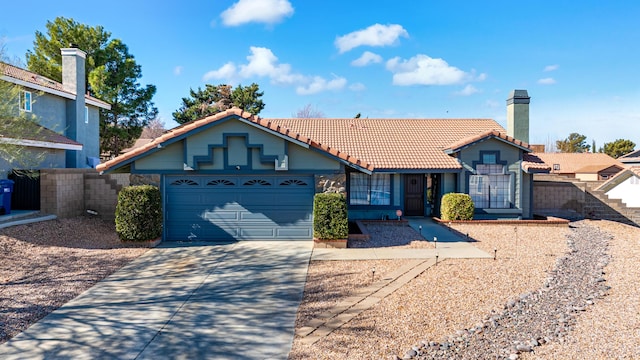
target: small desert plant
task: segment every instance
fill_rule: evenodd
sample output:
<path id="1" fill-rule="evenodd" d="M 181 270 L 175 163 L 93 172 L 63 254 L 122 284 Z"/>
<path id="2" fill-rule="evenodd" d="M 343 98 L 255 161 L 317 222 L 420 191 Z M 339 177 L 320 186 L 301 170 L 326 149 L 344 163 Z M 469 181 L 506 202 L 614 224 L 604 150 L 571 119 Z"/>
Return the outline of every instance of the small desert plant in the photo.
<path id="1" fill-rule="evenodd" d="M 132 241 L 143 241 L 155 239 L 161 236 L 162 228 L 161 198 L 159 188 L 151 185 L 142 185 L 140 186 L 129 186 L 124 188 L 119 192 L 115 215 L 116 231 L 121 240 Z"/>
<path id="2" fill-rule="evenodd" d="M 474 204 L 470 196 L 471 195 L 460 193 L 449 193 L 442 196 L 441 213 L 441 220 L 472 220 L 474 213 Z"/>
<path id="3" fill-rule="evenodd" d="M 323 240 L 344 239 L 348 238 L 348 221 L 346 200 L 343 195 L 335 193 L 320 193 L 315 195 L 314 200 L 314 216 L 313 225 L 315 238 Z"/>

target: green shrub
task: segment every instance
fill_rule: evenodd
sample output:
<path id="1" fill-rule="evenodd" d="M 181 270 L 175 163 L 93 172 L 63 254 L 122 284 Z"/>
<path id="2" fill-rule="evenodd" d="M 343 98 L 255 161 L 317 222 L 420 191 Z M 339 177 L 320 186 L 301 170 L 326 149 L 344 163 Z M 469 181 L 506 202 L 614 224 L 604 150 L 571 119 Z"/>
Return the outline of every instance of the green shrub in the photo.
<path id="1" fill-rule="evenodd" d="M 474 204 L 469 194 L 455 193 L 449 193 L 442 196 L 441 209 L 441 220 L 472 220 L 474 213 Z"/>
<path id="2" fill-rule="evenodd" d="M 140 186 L 129 186 L 122 189 L 119 193 L 115 216 L 116 231 L 121 240 L 132 241 L 143 241 L 155 239 L 161 236 L 162 228 L 161 198 L 159 188 L 151 185 L 142 185 Z"/>
<path id="3" fill-rule="evenodd" d="M 340 239 L 346 239 L 348 236 L 348 222 L 346 198 L 343 195 L 335 193 L 320 193 L 315 195 L 314 200 L 314 218 L 313 222 L 314 232 L 314 238 L 325 240 Z"/>

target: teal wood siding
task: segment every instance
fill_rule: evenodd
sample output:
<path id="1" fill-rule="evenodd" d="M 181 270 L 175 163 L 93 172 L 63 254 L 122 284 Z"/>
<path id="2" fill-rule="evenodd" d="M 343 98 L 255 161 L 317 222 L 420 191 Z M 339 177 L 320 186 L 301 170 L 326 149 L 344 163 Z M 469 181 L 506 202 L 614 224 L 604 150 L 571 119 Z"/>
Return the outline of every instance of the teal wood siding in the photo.
<path id="1" fill-rule="evenodd" d="M 313 176 L 292 176 L 286 175 L 272 176 L 260 175 L 248 176 L 166 175 L 163 180 L 164 194 L 164 239 L 168 241 L 224 241 L 247 240 L 312 240 L 312 222 L 313 200 L 315 189 Z"/>
<path id="2" fill-rule="evenodd" d="M 459 158 L 465 168 L 474 168 L 474 162 L 478 162 L 482 152 L 497 152 L 499 155 L 499 160 L 506 163 L 507 170 L 512 176 L 511 182 L 513 189 L 512 198 L 513 208 L 507 209 L 496 208 L 477 210 L 474 216 L 479 219 L 483 218 L 492 219 L 531 218 L 528 204 L 530 195 L 530 189 L 525 178 L 528 174 L 523 173 L 521 169 L 521 160 L 523 150 L 499 140 L 495 139 L 488 139 L 488 140 L 480 142 L 460 151 Z M 460 187 L 460 192 L 468 193 L 469 179 L 470 172 L 465 170 L 461 174 L 458 179 Z"/>
<path id="3" fill-rule="evenodd" d="M 175 172 L 179 171 L 183 171 L 183 144 L 181 141 L 169 145 L 150 155 L 142 158 L 135 161 L 132 172 L 143 171 L 153 171 L 164 172 L 171 171 Z"/>
<path id="4" fill-rule="evenodd" d="M 287 155 L 288 163 L 288 169 L 277 173 L 317 173 L 341 171 L 343 168 L 338 160 L 317 150 L 308 148 L 235 119 L 231 119 L 183 139 L 159 148 L 152 153 L 134 161 L 131 172 L 170 174 L 186 171 L 213 173 L 243 174 L 256 172 L 265 173 L 276 173 L 275 167 L 275 159 L 282 161 Z M 185 165 L 193 170 L 185 170 Z"/>

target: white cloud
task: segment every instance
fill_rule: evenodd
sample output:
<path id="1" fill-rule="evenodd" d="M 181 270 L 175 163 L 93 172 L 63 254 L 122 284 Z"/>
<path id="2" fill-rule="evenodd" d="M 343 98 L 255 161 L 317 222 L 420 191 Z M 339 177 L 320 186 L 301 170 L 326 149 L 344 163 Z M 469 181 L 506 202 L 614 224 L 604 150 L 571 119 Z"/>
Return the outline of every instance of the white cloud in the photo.
<path id="1" fill-rule="evenodd" d="M 182 74 L 183 68 L 184 70 L 183 66 L 176 66 L 173 71 L 174 75 L 178 76 Z"/>
<path id="2" fill-rule="evenodd" d="M 332 90 L 338 90 L 343 89 L 347 82 L 345 78 L 340 77 L 336 77 L 333 79 L 328 81 L 323 78 L 318 76 L 314 76 L 309 84 L 304 85 L 296 87 L 296 93 L 300 95 L 306 95 L 315 94 L 323 91 Z"/>
<path id="3" fill-rule="evenodd" d="M 547 85 L 551 85 L 556 83 L 556 82 L 553 78 L 549 77 L 550 78 L 543 78 L 538 80 L 537 82 L 538 84 Z"/>
<path id="4" fill-rule="evenodd" d="M 468 80 L 482 80 L 487 77 L 483 73 L 475 79 L 469 74 L 453 66 L 451 66 L 445 61 L 439 58 L 435 59 L 423 54 L 419 54 L 407 60 L 403 60 L 398 57 L 388 60 L 386 64 L 386 69 L 393 73 L 393 84 L 402 86 L 417 85 L 447 85 L 458 84 Z"/>
<path id="5" fill-rule="evenodd" d="M 467 84 L 462 90 L 455 92 L 456 95 L 463 96 L 469 96 L 479 92 L 479 90 L 472 85 L 471 84 Z"/>
<path id="6" fill-rule="evenodd" d="M 341 54 L 354 48 L 365 45 L 381 47 L 382 46 L 392 45 L 396 43 L 399 37 L 408 37 L 408 32 L 400 25 L 395 24 L 389 25 L 374 24 L 365 29 L 356 31 L 336 38 L 335 44 Z"/>
<path id="7" fill-rule="evenodd" d="M 276 84 L 286 84 L 284 85 L 294 84 L 302 81 L 303 77 L 302 75 L 292 73 L 291 66 L 288 64 L 279 64 L 277 58 L 270 49 L 261 47 L 250 47 L 251 55 L 247 56 L 248 64 L 240 66 L 239 75 L 244 78 L 249 78 L 253 76 L 268 77 Z"/>
<path id="8" fill-rule="evenodd" d="M 229 26 L 237 26 L 252 22 L 271 24 L 280 22 L 283 18 L 292 16 L 294 12 L 292 5 L 288 0 L 240 0 L 221 13 L 221 17 L 224 25 Z"/>
<path id="9" fill-rule="evenodd" d="M 372 63 L 378 63 L 382 62 L 382 58 L 381 56 L 371 52 L 367 51 L 365 51 L 359 58 L 351 62 L 351 65 L 354 66 L 362 67 Z"/>
<path id="10" fill-rule="evenodd" d="M 203 77 L 203 81 L 207 81 L 213 79 L 234 79 L 236 72 L 236 66 L 232 62 L 228 62 L 217 70 L 213 70 L 206 73 Z"/>
<path id="11" fill-rule="evenodd" d="M 545 67 L 543 71 L 545 72 L 549 72 L 557 70 L 559 67 L 559 65 L 555 64 L 553 65 L 549 65 Z"/>
<path id="12" fill-rule="evenodd" d="M 353 91 L 358 92 L 366 90 L 366 86 L 364 84 L 360 83 L 354 83 L 349 86 L 349 90 Z"/>
<path id="13" fill-rule="evenodd" d="M 278 85 L 296 86 L 296 93 L 303 95 L 314 94 L 323 91 L 344 89 L 348 81 L 345 78 L 334 75 L 334 79 L 328 80 L 319 76 L 307 76 L 293 72 L 291 65 L 284 63 L 279 63 L 278 59 L 270 49 L 262 47 L 250 47 L 251 54 L 247 56 L 248 63 L 237 65 L 232 62 L 227 63 L 218 69 L 207 72 L 203 77 L 203 81 L 214 79 L 224 79 L 227 84 L 235 84 L 237 79 L 249 79 L 255 77 L 265 77 L 270 79 L 271 83 Z"/>

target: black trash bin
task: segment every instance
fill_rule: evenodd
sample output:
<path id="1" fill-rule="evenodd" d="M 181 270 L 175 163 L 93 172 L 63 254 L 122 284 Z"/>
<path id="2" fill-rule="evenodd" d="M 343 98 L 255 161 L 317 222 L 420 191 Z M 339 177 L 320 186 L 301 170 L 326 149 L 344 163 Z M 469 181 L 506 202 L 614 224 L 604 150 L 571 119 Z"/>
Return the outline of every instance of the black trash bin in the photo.
<path id="1" fill-rule="evenodd" d="M 6 179 L 2 179 L 0 182 L 0 215 L 11 214 L 11 199 L 13 190 L 14 182 L 13 180 Z"/>

